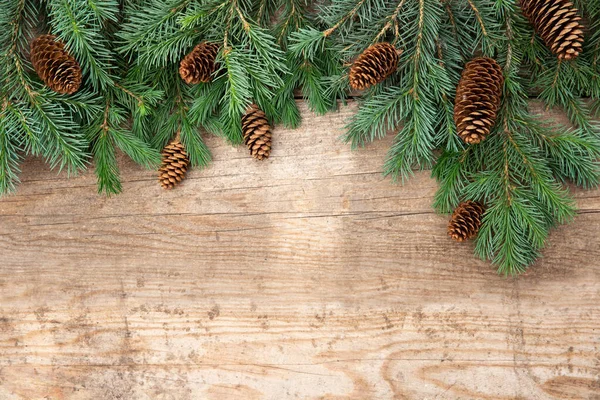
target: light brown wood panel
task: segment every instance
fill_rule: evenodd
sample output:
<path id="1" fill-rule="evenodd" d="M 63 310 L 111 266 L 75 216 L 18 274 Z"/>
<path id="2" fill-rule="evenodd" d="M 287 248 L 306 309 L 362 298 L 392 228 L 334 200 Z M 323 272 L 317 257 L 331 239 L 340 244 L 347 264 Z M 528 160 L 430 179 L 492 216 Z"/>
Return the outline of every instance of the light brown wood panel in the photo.
<path id="1" fill-rule="evenodd" d="M 402 187 L 380 174 L 391 136 L 354 152 L 338 140 L 354 104 L 326 116 L 313 116 L 303 107 L 304 123 L 298 130 L 275 129 L 273 156 L 263 163 L 252 160 L 244 148 L 232 148 L 216 137 L 205 138 L 215 157 L 209 168 L 192 171 L 183 185 L 172 191 L 161 190 L 152 171 L 145 171 L 122 158 L 124 193 L 107 199 L 97 195 L 93 173 L 71 178 L 48 170 L 40 160 L 27 160 L 18 193 L 0 200 L 0 400 L 47 399 L 274 399 L 600 399 L 600 191 L 574 191 L 581 211 L 572 224 L 553 231 L 544 258 L 518 279 L 498 276 L 490 265 L 474 258 L 471 243 L 457 245 L 445 236 L 447 217 L 435 214 L 430 206 L 437 184 L 423 171 Z"/>

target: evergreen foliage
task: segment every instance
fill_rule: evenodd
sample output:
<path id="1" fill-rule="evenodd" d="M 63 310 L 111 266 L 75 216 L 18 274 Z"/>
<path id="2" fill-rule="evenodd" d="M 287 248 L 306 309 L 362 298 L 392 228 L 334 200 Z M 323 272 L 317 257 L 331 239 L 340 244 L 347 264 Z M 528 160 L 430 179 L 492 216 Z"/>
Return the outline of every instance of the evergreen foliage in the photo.
<path id="1" fill-rule="evenodd" d="M 148 167 L 155 167 L 160 161 L 159 153 L 150 147 L 141 124 L 151 108 L 163 96 L 160 92 L 131 79 L 128 74 L 129 66 L 114 49 L 114 35 L 122 16 L 118 2 L 113 0 L 92 0 L 88 1 L 66 0 L 59 1 L 3 0 L 0 4 L 0 25 L 12 28 L 1 32 L 0 43 L 2 50 L 0 79 L 7 84 L 0 88 L 2 103 L 1 131 L 3 150 L 0 154 L 3 167 L 0 171 L 0 192 L 12 191 L 17 180 L 18 160 L 25 154 L 40 155 L 47 159 L 52 167 L 67 168 L 71 173 L 81 170 L 93 159 L 98 180 L 99 190 L 108 194 L 120 192 L 121 188 L 115 151 L 117 147 L 138 163 Z M 28 59 L 29 43 L 37 34 L 51 33 L 66 44 L 66 48 L 80 63 L 84 76 L 84 87 L 73 96 L 59 95 L 44 87 L 32 71 Z"/>
<path id="2" fill-rule="evenodd" d="M 131 4 L 126 13 L 129 17 L 119 35 L 123 44 L 120 50 L 135 62 L 135 76 L 139 79 L 159 84 L 169 100 L 164 106 L 163 116 L 171 114 L 171 121 L 159 131 L 160 138 L 154 142 L 161 146 L 178 131 L 194 165 L 206 165 L 210 158 L 208 151 L 195 132 L 197 126 L 225 137 L 234 144 L 242 143 L 240 117 L 253 102 L 259 105 L 271 120 L 277 120 L 279 114 L 272 100 L 283 85 L 283 78 L 288 72 L 284 54 L 277 44 L 274 36 L 260 21 L 265 19 L 269 20 L 274 11 L 273 4 L 267 1 L 261 3 L 242 0 L 213 0 L 200 2 L 185 0 L 151 0 Z M 188 87 L 180 81 L 176 68 L 182 58 L 198 43 L 202 40 L 220 44 L 220 49 L 216 62 L 219 66 L 211 82 Z"/>
<path id="3" fill-rule="evenodd" d="M 330 51 L 346 66 L 373 43 L 387 40 L 403 51 L 397 73 L 382 83 L 358 95 L 359 108 L 348 124 L 343 139 L 356 148 L 392 132 L 396 135 L 384 167 L 385 173 L 403 181 L 410 177 L 414 169 L 433 168 L 433 176 L 441 183 L 433 204 L 441 213 L 451 213 L 462 200 L 483 201 L 487 208 L 474 250 L 481 258 L 491 260 L 503 274 L 518 274 L 534 262 L 545 244 L 550 229 L 557 224 L 569 221 L 575 213 L 574 203 L 565 184 L 569 182 L 587 188 L 597 186 L 599 178 L 600 133 L 590 111 L 598 109 L 599 88 L 598 65 L 600 4 L 598 0 L 576 2 L 589 24 L 583 55 L 571 61 L 559 60 L 549 51 L 522 14 L 517 2 L 506 0 L 404 0 L 388 1 L 366 0 L 335 0 L 321 8 L 316 25 L 305 27 L 290 36 L 290 49 L 310 59 L 328 59 Z M 454 95 L 464 64 L 478 55 L 495 58 L 503 67 L 505 78 L 501 108 L 492 135 L 479 144 L 467 145 L 459 139 L 453 119 Z M 537 95 L 549 107 L 561 107 L 574 125 L 570 127 L 558 126 L 550 121 L 541 121 L 528 110 L 530 95 Z M 340 73 L 323 75 L 322 82 L 337 99 L 348 93 L 347 68 Z M 593 98 L 591 106 L 583 98 Z"/>
<path id="4" fill-rule="evenodd" d="M 600 0 L 574 1 L 587 26 L 582 54 L 573 60 L 558 60 L 534 31 L 515 0 L 333 0 L 326 2 L 295 0 L 0 0 L 0 169 L 0 194 L 13 191 L 18 182 L 19 166 L 25 155 L 41 156 L 53 167 L 75 173 L 93 164 L 100 191 L 109 194 L 121 191 L 117 158 L 117 149 L 144 167 L 158 168 L 161 150 L 173 139 L 181 140 L 192 166 L 207 166 L 211 155 L 200 134 L 204 131 L 221 136 L 233 144 L 243 143 L 241 116 L 255 103 L 272 123 L 295 127 L 301 123 L 295 97 L 299 91 L 311 110 L 319 115 L 335 109 L 349 96 L 357 98 L 358 109 L 346 126 L 342 139 L 356 149 L 393 132 L 395 137 L 384 166 L 384 173 L 403 182 L 417 169 L 431 169 L 440 186 L 433 203 L 439 212 L 451 213 L 459 203 L 469 200 L 485 203 L 486 209 L 475 246 L 475 254 L 496 264 L 502 274 L 522 272 L 537 259 L 552 227 L 570 220 L 576 212 L 567 183 L 591 189 L 600 183 L 600 128 L 594 118 L 600 107 Z M 480 144 L 466 145 L 457 134 L 454 119 L 454 95 L 464 66 L 470 59 L 482 56 L 496 59 L 504 71 L 503 101 L 493 130 Z M 29 60 L 29 42 L 40 34 L 55 34 L 81 66 L 84 86 L 74 95 L 62 95 L 49 90 L 35 74 Z M 356 94 L 349 87 L 349 67 L 370 45 L 386 41 L 401 51 L 397 70 L 382 82 Z M 179 62 L 199 43 L 204 41 L 219 45 L 215 71 L 210 82 L 188 85 L 178 75 Z M 547 106 L 564 110 L 572 125 L 565 127 L 531 114 L 529 98 L 536 96 Z"/>

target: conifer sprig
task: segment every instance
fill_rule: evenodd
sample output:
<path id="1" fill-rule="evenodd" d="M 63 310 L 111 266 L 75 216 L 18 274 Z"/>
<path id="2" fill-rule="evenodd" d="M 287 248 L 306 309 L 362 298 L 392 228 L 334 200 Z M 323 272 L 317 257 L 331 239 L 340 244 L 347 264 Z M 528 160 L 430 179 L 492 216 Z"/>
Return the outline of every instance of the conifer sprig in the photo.
<path id="1" fill-rule="evenodd" d="M 568 222 L 575 214 L 574 203 L 563 183 L 568 180 L 585 187 L 597 185 L 599 173 L 597 161 L 599 147 L 592 136 L 582 134 L 582 129 L 570 130 L 545 124 L 529 114 L 526 83 L 520 75 L 525 59 L 520 41 L 517 25 L 520 17 L 513 4 L 499 0 L 495 3 L 498 10 L 498 20 L 504 25 L 507 38 L 501 45 L 498 58 L 504 65 L 505 81 L 503 102 L 495 131 L 490 137 L 478 145 L 473 145 L 459 151 L 446 150 L 439 160 L 433 172 L 441 184 L 435 198 L 435 205 L 441 212 L 450 212 L 462 199 L 473 199 L 486 203 L 487 209 L 476 242 L 475 252 L 482 258 L 490 260 L 497 265 L 500 273 L 511 274 L 522 272 L 536 260 L 545 244 L 550 229 L 557 224 Z"/>
<path id="2" fill-rule="evenodd" d="M 0 23 L 12 29 L 0 31 L 0 46 L 2 50 L 0 65 L 0 93 L 2 108 L 1 130 L 3 150 L 0 159 L 0 194 L 12 190 L 17 180 L 18 164 L 24 155 L 40 155 L 47 159 L 51 167 L 65 168 L 70 172 L 81 170 L 91 159 L 95 163 L 100 191 L 110 194 L 121 190 L 114 149 L 119 148 L 137 162 L 148 167 L 159 164 L 159 154 L 146 143 L 148 137 L 141 133 L 142 122 L 152 105 L 161 94 L 150 87 L 141 86 L 127 77 L 128 66 L 113 49 L 114 37 L 120 16 L 120 4 L 113 0 L 92 0 L 83 2 L 71 0 L 55 0 L 35 1 L 31 0 L 7 1 L 0 2 Z M 45 87 L 35 75 L 28 59 L 29 44 L 35 36 L 52 32 L 83 70 L 83 87 L 73 95 L 58 94 Z"/>
<path id="3" fill-rule="evenodd" d="M 145 121 L 162 95 L 161 92 L 141 83 L 141 80 L 130 72 L 130 66 L 116 51 L 116 34 L 120 21 L 123 17 L 119 3 L 113 0 L 91 1 L 82 2 L 75 0 L 47 0 L 49 9 L 49 23 L 53 32 L 63 41 L 82 66 L 87 89 L 98 94 L 101 109 L 83 129 L 90 144 L 90 150 L 95 166 L 99 191 L 108 194 L 118 193 L 122 190 L 116 156 L 116 150 L 120 149 L 134 161 L 147 168 L 156 168 L 160 162 L 160 153 L 149 145 L 149 135 L 144 131 Z"/>
<path id="4" fill-rule="evenodd" d="M 87 144 L 79 129 L 77 114 L 81 104 L 86 103 L 85 110 L 92 113 L 96 106 L 82 100 L 86 96 L 78 96 L 70 101 L 62 101 L 62 96 L 57 96 L 32 79 L 30 72 L 31 68 L 24 54 L 28 53 L 29 38 L 39 15 L 39 5 L 28 0 L 2 0 L 0 4 L 0 25 L 7 28 L 0 31 L 0 113 L 0 194 L 14 190 L 18 181 L 19 163 L 23 156 L 29 154 L 44 157 L 52 167 L 66 168 L 70 173 L 76 172 L 85 166 Z"/>
<path id="5" fill-rule="evenodd" d="M 450 1 L 406 0 L 378 3 L 367 0 L 339 0 L 326 7 L 319 19 L 324 28 L 306 27 L 291 34 L 290 45 L 293 55 L 314 58 L 322 57 L 328 49 L 337 49 L 341 62 L 348 64 L 373 43 L 386 41 L 402 48 L 398 71 L 385 81 L 364 91 L 358 98 L 360 108 L 351 118 L 343 138 L 355 148 L 395 131 L 396 136 L 384 168 L 385 173 L 402 180 L 410 176 L 414 168 L 428 168 L 436 164 L 432 172 L 441 184 L 433 203 L 440 212 L 449 213 L 463 200 L 481 201 L 487 208 L 476 244 L 476 254 L 495 263 L 502 274 L 514 274 L 523 271 L 537 259 L 552 226 L 570 221 L 575 212 L 574 203 L 563 183 L 572 182 L 584 187 L 593 187 L 599 182 L 597 128 L 587 104 L 580 98 L 597 94 L 593 72 L 593 50 L 574 61 L 558 61 L 535 34 L 514 2 L 472 0 Z M 453 119 L 455 90 L 464 64 L 473 58 L 481 55 L 495 58 L 504 65 L 505 79 L 502 104 L 493 132 L 481 144 L 467 145 L 458 137 Z M 545 87 L 539 96 L 547 105 L 562 107 L 576 127 L 569 129 L 539 120 L 528 111 L 528 94 L 535 93 L 534 87 Z M 344 82 L 342 75 L 322 78 L 322 82 Z M 584 8 L 598 13 L 597 1 Z M 437 157 L 435 149 L 443 149 Z"/>

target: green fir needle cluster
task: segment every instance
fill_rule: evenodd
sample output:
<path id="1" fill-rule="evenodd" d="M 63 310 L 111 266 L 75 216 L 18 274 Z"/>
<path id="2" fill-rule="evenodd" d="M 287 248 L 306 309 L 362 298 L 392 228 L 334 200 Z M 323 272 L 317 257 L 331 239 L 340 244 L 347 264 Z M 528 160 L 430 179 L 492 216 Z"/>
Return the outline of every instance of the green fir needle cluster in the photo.
<path id="1" fill-rule="evenodd" d="M 219 135 L 235 145 L 243 142 L 241 116 L 255 103 L 272 123 L 296 128 L 301 122 L 295 98 L 299 93 L 313 112 L 320 114 L 337 109 L 339 102 L 354 96 L 359 107 L 347 124 L 342 139 L 355 149 L 391 133 L 395 136 L 384 166 L 384 173 L 403 182 L 417 169 L 431 169 L 440 186 L 433 204 L 440 213 L 451 213 L 461 201 L 473 200 L 487 207 L 475 245 L 476 254 L 495 263 L 502 274 L 516 274 L 536 261 L 552 227 L 570 220 L 576 212 L 568 184 L 591 188 L 599 184 L 600 132 L 594 117 L 600 107 L 600 0 L 573 1 L 586 26 L 584 47 L 577 59 L 561 61 L 551 52 L 522 13 L 517 0 L 332 0 L 328 2 L 293 0 L 0 0 L 0 193 L 12 192 L 18 182 L 19 166 L 26 154 L 44 157 L 51 166 L 74 173 L 93 165 L 101 192 L 109 194 L 121 191 L 117 158 L 118 150 L 145 167 L 157 169 L 161 150 L 174 138 L 181 140 L 192 166 L 207 166 L 211 154 L 202 139 L 201 131 Z M 454 120 L 454 95 L 465 63 L 481 56 L 495 59 L 503 69 L 502 102 L 492 132 L 479 144 L 467 145 L 458 137 Z M 84 85 L 73 95 L 57 94 L 46 87 L 33 70 L 29 56 L 30 41 L 42 34 L 54 34 L 81 66 Z M 371 46 L 385 41 L 398 50 L 397 70 L 360 93 L 350 89 L 349 71 L 354 61 Z M 187 85 L 178 74 L 179 63 L 201 41 L 217 44 L 216 69 L 208 82 Z M 535 96 L 547 106 L 563 109 L 572 126 L 543 121 L 529 111 L 530 99 Z"/>

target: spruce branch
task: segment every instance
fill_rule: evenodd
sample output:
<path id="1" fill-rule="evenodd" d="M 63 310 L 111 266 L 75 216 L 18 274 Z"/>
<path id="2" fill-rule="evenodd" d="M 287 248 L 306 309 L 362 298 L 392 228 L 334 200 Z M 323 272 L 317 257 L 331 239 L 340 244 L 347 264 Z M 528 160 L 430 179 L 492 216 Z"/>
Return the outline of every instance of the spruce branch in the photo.
<path id="1" fill-rule="evenodd" d="M 30 133 L 28 124 L 18 120 L 22 117 L 14 112 L 9 113 L 9 103 L 5 99 L 0 110 L 0 193 L 6 193 L 15 191 L 15 185 L 19 182 L 18 173 L 20 172 L 19 167 L 21 149 L 15 142 L 15 138 L 21 135 L 17 131 L 19 124 L 23 127 L 26 133 Z"/>
<path id="2" fill-rule="evenodd" d="M 397 121 L 401 121 L 406 118 L 408 105 L 405 91 L 401 88 L 392 86 L 384 89 L 379 95 L 366 99 L 356 113 L 352 116 L 343 140 L 350 143 L 354 149 L 378 138 L 383 138 L 390 131 L 395 130 Z"/>
<path id="3" fill-rule="evenodd" d="M 75 0 L 46 0 L 49 4 L 52 30 L 66 45 L 79 61 L 85 74 L 89 79 L 96 90 L 104 89 L 112 84 L 113 55 L 110 51 L 106 36 L 103 32 L 105 22 L 110 21 L 116 22 L 119 11 L 117 3 L 113 1 L 100 3 Z M 91 14 L 95 18 L 90 18 Z"/>
<path id="4" fill-rule="evenodd" d="M 434 175 L 440 182 L 440 188 L 435 198 L 435 205 L 441 212 L 448 212 L 465 198 L 481 201 L 488 206 L 476 243 L 475 252 L 482 258 L 490 260 L 498 266 L 499 273 L 512 274 L 522 272 L 536 260 L 545 244 L 550 229 L 557 224 L 568 222 L 575 214 L 574 203 L 563 183 L 569 179 L 586 188 L 598 182 L 598 145 L 594 138 L 584 134 L 584 129 L 570 130 L 548 125 L 529 115 L 527 107 L 527 90 L 519 74 L 524 64 L 531 60 L 529 48 L 519 46 L 528 35 L 524 35 L 517 25 L 518 17 L 512 4 L 497 0 L 498 18 L 504 23 L 507 39 L 501 47 L 500 58 L 504 64 L 505 79 L 504 96 L 496 128 L 492 135 L 479 145 L 473 145 L 458 151 L 446 151 L 439 160 L 434 170 Z M 572 88 L 554 92 L 563 96 L 572 94 Z M 581 115 L 586 115 L 586 110 L 580 108 Z"/>
<path id="5" fill-rule="evenodd" d="M 142 139 L 133 134 L 132 130 L 127 128 L 129 112 L 118 100 L 114 93 L 110 92 L 104 98 L 104 109 L 98 120 L 93 122 L 88 128 L 87 133 L 88 140 L 92 145 L 92 151 L 96 165 L 96 173 L 98 180 L 98 188 L 100 193 L 113 194 L 119 193 L 122 189 L 119 176 L 119 169 L 116 161 L 115 148 L 118 148 L 130 157 L 135 162 L 147 168 L 156 168 L 160 162 L 160 155 L 158 151 L 152 148 Z"/>
<path id="6" fill-rule="evenodd" d="M 380 41 L 380 39 L 384 38 L 388 31 L 393 27 L 394 37 L 394 42 L 400 39 L 399 15 L 402 9 L 406 3 L 406 0 L 401 0 L 397 5 L 392 14 L 385 18 L 385 23 L 383 27 L 375 37 L 372 41 L 372 43 L 376 43 Z"/>
<path id="7" fill-rule="evenodd" d="M 412 168 L 431 168 L 434 159 L 433 150 L 435 144 L 437 112 L 436 105 L 441 99 L 448 98 L 453 90 L 448 74 L 439 62 L 436 41 L 441 23 L 441 16 L 440 9 L 437 5 L 427 0 L 419 0 L 415 31 L 417 36 L 414 44 L 408 45 L 405 52 L 408 58 L 399 73 L 403 75 L 403 91 L 406 98 L 406 112 L 404 125 L 396 136 L 394 144 L 390 150 L 384 169 L 385 173 L 395 178 L 407 179 L 412 173 Z M 426 76 L 433 78 L 429 80 Z"/>
<path id="8" fill-rule="evenodd" d="M 595 140 L 584 134 L 580 129 L 568 129 L 558 126 L 553 126 L 546 130 L 541 123 L 536 123 L 531 126 L 531 138 L 540 148 L 548 162 L 553 174 L 563 183 L 570 182 L 587 189 L 597 187 L 600 182 L 600 166 L 598 162 L 600 155 L 600 147 Z"/>
<path id="9" fill-rule="evenodd" d="M 311 14 L 309 11 L 307 2 L 303 0 L 283 0 L 283 5 L 281 8 L 281 14 L 278 19 L 273 28 L 275 38 L 282 49 L 287 49 L 288 37 L 293 33 L 308 25 L 313 23 L 313 19 Z"/>
<path id="10" fill-rule="evenodd" d="M 139 3 L 130 3 L 125 12 L 126 18 L 122 28 L 117 34 L 121 41 L 121 45 L 118 50 L 122 53 L 136 59 L 141 74 L 157 67 L 162 67 L 170 63 L 178 62 L 183 51 L 192 45 L 192 30 L 180 31 L 178 21 L 180 15 L 190 4 L 191 0 L 146 0 Z"/>
<path id="11" fill-rule="evenodd" d="M 51 96 L 48 90 L 40 88 L 30 77 L 23 56 L 27 43 L 25 39 L 26 29 L 31 28 L 31 21 L 36 19 L 38 11 L 31 2 L 21 0 L 17 2 L 10 1 L 0 5 L 0 21 L 5 23 L 10 29 L 3 31 L 0 37 L 0 45 L 2 45 L 2 55 L 0 63 L 0 79 L 5 83 L 0 90 L 0 96 L 3 106 L 3 113 L 10 112 L 18 118 L 8 118 L 4 124 L 5 145 L 8 150 L 8 141 L 15 143 L 23 142 L 21 148 L 30 154 L 44 156 L 52 167 L 66 168 L 70 172 L 74 172 L 84 167 L 85 155 L 84 151 L 86 144 L 82 136 L 77 131 L 78 125 L 74 122 L 70 107 L 50 101 Z M 14 173 L 7 171 L 2 176 L 14 177 Z M 3 185 L 4 189 L 13 185 Z M 7 167 L 14 164 L 4 163 Z M 12 160 L 18 159 L 12 156 Z"/>
<path id="12" fill-rule="evenodd" d="M 100 193 L 113 194 L 120 193 L 122 189 L 117 162 L 115 148 L 112 138 L 108 133 L 108 129 L 102 128 L 97 131 L 91 131 L 88 133 L 93 143 L 92 151 L 94 155 L 95 171 L 98 178 L 98 190 Z"/>

